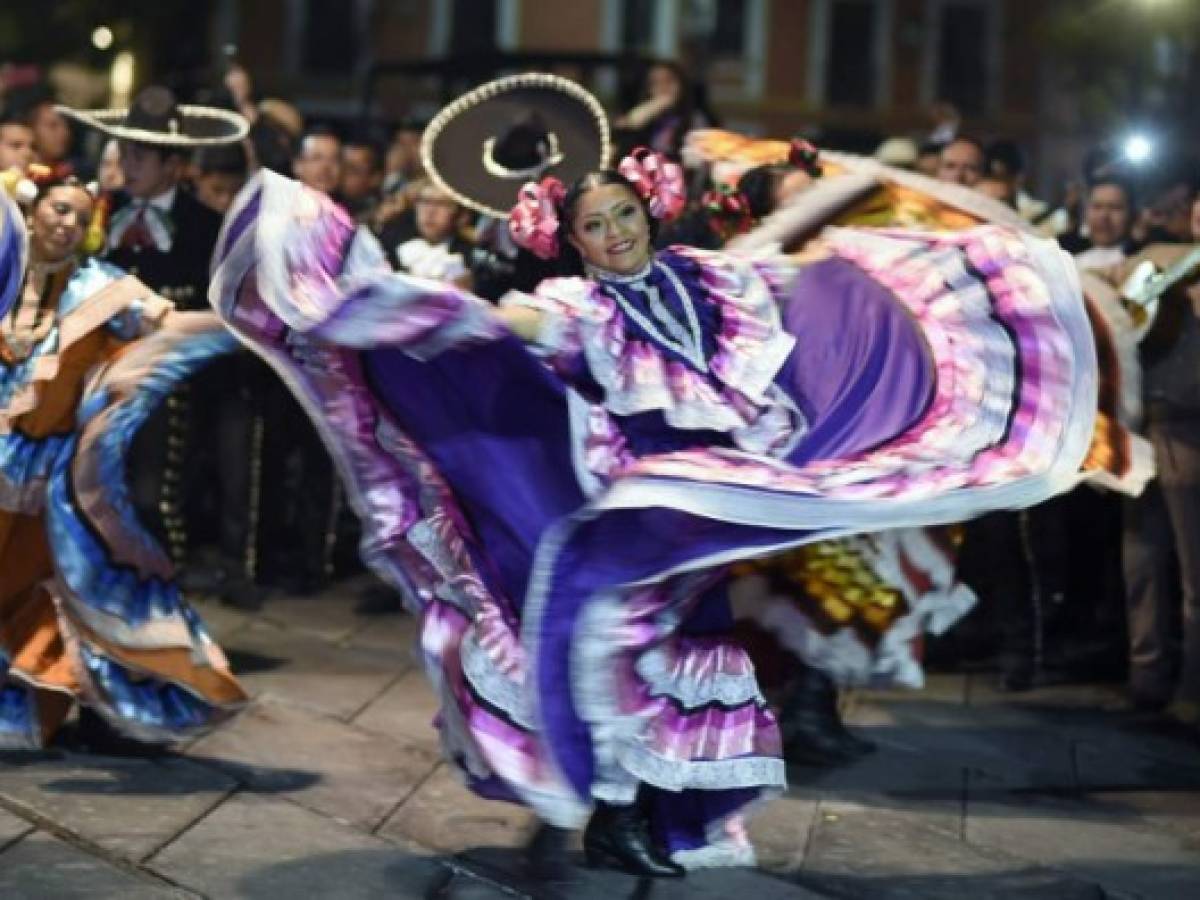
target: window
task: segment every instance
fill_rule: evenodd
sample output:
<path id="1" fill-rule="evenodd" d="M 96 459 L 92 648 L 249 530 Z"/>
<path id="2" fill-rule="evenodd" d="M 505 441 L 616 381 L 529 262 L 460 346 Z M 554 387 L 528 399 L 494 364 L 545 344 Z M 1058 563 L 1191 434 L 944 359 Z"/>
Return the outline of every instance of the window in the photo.
<path id="1" fill-rule="evenodd" d="M 656 43 L 656 13 L 654 0 L 622 0 L 621 39 L 620 46 L 622 50 L 640 53 L 653 53 Z"/>
<path id="2" fill-rule="evenodd" d="M 453 14 L 449 48 L 451 53 L 457 55 L 467 55 L 477 53 L 488 53 L 496 50 L 497 10 L 495 0 L 453 0 Z"/>
<path id="3" fill-rule="evenodd" d="M 715 26 L 710 39 L 709 48 L 712 56 L 719 58 L 741 58 L 745 52 L 747 12 L 747 0 L 718 0 L 716 7 L 716 15 Z"/>
<path id="4" fill-rule="evenodd" d="M 989 23 L 988 8 L 977 3 L 949 3 L 942 6 L 938 30 L 936 96 L 952 103 L 964 114 L 971 115 L 984 112 L 988 104 L 988 43 Z"/>
<path id="5" fill-rule="evenodd" d="M 835 0 L 830 13 L 828 53 L 826 74 L 826 101 L 833 106 L 864 108 L 873 106 L 876 95 L 876 73 L 872 52 L 877 40 L 877 10 L 875 0 Z"/>
<path id="6" fill-rule="evenodd" d="M 302 66 L 306 73 L 329 75 L 351 75 L 360 57 L 358 18 L 354 11 L 354 6 L 341 0 L 305 0 L 303 11 Z"/>

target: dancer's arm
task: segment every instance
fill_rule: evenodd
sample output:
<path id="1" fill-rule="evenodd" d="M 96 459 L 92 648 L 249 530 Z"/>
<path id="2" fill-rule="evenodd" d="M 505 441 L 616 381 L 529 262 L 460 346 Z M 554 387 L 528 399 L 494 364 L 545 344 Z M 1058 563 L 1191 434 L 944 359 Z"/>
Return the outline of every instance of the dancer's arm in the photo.
<path id="1" fill-rule="evenodd" d="M 542 332 L 545 316 L 541 311 L 525 306 L 510 305 L 497 308 L 493 312 L 510 330 L 524 341 L 532 343 L 537 341 Z"/>
<path id="2" fill-rule="evenodd" d="M 172 302 L 157 294 L 145 289 L 144 293 L 109 321 L 107 326 L 110 333 L 120 341 L 126 342 L 138 339 L 154 332 L 165 326 L 175 317 L 179 315 Z"/>

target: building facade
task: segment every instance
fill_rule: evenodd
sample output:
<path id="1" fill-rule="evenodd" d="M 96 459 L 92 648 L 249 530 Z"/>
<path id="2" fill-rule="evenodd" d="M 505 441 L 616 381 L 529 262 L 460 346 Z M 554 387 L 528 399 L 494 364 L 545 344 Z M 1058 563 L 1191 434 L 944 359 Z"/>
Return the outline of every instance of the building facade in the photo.
<path id="1" fill-rule="evenodd" d="M 633 54 L 681 60 L 703 76 L 715 111 L 732 127 L 774 137 L 803 133 L 825 143 L 865 152 L 887 135 L 923 136 L 931 128 L 930 110 L 936 101 L 951 101 L 963 114 L 965 131 L 1014 137 L 1033 149 L 1043 71 L 1035 48 L 1040 0 L 253 0 L 219 0 L 215 17 L 216 45 L 235 44 L 265 92 L 291 97 L 311 114 L 347 117 L 362 110 L 364 81 L 377 64 L 484 55 L 499 52 L 544 52 L 568 54 Z M 378 79 L 368 97 L 371 113 L 387 117 L 428 114 L 440 106 L 439 76 L 429 74 Z M 601 73 L 591 85 L 614 109 L 618 103 L 615 82 Z"/>

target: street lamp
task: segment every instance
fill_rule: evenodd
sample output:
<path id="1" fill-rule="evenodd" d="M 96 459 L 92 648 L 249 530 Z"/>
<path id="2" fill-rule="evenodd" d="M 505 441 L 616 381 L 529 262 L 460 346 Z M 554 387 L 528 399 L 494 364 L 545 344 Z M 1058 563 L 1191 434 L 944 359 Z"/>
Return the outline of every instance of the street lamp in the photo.
<path id="1" fill-rule="evenodd" d="M 1154 154 L 1155 147 L 1152 141 L 1147 135 L 1139 133 L 1133 133 L 1126 138 L 1123 145 L 1123 154 L 1127 161 L 1134 165 L 1142 165 L 1149 161 Z"/>

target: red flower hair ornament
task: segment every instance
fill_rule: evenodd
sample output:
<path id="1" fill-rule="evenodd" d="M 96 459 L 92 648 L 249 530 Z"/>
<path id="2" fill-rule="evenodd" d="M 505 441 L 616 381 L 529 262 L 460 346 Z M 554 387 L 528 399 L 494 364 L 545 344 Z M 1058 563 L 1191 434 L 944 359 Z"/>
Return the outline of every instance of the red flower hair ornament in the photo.
<path id="1" fill-rule="evenodd" d="M 737 188 L 727 184 L 720 184 L 713 189 L 706 192 L 702 198 L 702 204 L 709 217 L 710 226 L 726 241 L 734 236 L 750 230 L 755 221 L 748 202 L 745 197 Z"/>
<path id="2" fill-rule="evenodd" d="M 686 191 L 682 167 L 663 156 L 645 147 L 638 147 L 620 162 L 617 170 L 630 184 L 646 203 L 651 216 L 660 220 L 672 220 L 682 212 L 686 204 Z"/>
<path id="3" fill-rule="evenodd" d="M 558 232 L 560 224 L 559 208 L 565 196 L 565 188 L 561 181 L 553 177 L 547 177 L 538 182 L 528 182 L 519 190 L 517 202 L 509 214 L 508 227 L 514 242 L 520 247 L 545 260 L 555 258 L 559 252 Z"/>
<path id="4" fill-rule="evenodd" d="M 819 149 L 805 139 L 795 138 L 790 142 L 788 162 L 794 167 L 803 171 L 815 180 L 821 177 L 822 171 Z"/>

